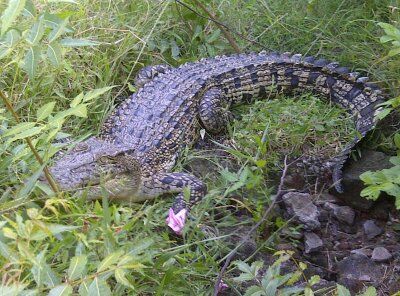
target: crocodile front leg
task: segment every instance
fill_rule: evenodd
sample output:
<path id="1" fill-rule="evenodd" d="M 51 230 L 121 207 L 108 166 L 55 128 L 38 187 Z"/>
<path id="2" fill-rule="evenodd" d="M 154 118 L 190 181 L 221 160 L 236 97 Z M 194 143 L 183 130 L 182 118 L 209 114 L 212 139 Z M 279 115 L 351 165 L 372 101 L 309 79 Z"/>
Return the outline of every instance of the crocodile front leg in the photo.
<path id="1" fill-rule="evenodd" d="M 206 186 L 201 180 L 191 174 L 185 173 L 174 172 L 172 173 L 161 173 L 143 179 L 141 194 L 151 197 L 167 193 L 178 193 L 172 207 L 169 211 L 169 215 L 166 221 L 167 225 L 176 233 L 180 235 L 185 224 L 186 216 L 191 207 L 202 199 L 206 193 Z M 189 191 L 189 203 L 187 204 L 184 198 L 184 192 L 187 187 Z"/>
<path id="2" fill-rule="evenodd" d="M 159 64 L 161 65 L 148 66 L 141 69 L 137 74 L 134 80 L 134 83 L 137 88 L 141 88 L 142 87 L 147 83 L 149 82 L 157 76 L 161 74 L 163 74 L 169 70 L 173 69 L 172 68 L 171 66 L 163 64 Z"/>
<path id="3" fill-rule="evenodd" d="M 205 92 L 199 106 L 199 116 L 202 123 L 206 130 L 211 133 L 216 134 L 220 133 L 225 130 L 228 124 L 233 117 L 230 111 L 225 108 L 229 105 L 225 100 L 223 95 L 220 89 L 216 88 L 211 88 Z"/>

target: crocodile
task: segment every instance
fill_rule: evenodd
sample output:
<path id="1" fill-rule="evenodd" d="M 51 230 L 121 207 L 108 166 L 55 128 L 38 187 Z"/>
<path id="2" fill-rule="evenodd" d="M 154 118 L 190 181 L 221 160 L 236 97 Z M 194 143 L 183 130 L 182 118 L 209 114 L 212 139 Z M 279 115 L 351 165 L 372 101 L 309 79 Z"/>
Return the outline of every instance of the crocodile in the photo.
<path id="1" fill-rule="evenodd" d="M 184 64 L 176 68 L 164 65 L 149 66 L 140 70 L 135 81 L 138 90 L 114 110 L 105 121 L 98 136 L 94 136 L 78 144 L 55 162 L 50 169 L 51 174 L 62 190 L 87 191 L 92 198 L 106 194 L 111 198 L 120 198 L 138 201 L 153 198 L 165 193 L 175 193 L 176 197 L 168 215 L 167 223 L 177 233 L 181 233 L 190 208 L 202 199 L 207 191 L 204 183 L 194 175 L 184 172 L 172 172 L 173 168 L 183 149 L 194 144 L 199 139 L 201 128 L 213 134 L 223 132 L 231 118 L 229 107 L 241 103 L 249 103 L 257 97 L 263 98 L 272 87 L 280 92 L 308 91 L 313 92 L 345 109 L 354 119 L 358 135 L 346 146 L 342 152 L 326 162 L 332 173 L 332 178 L 337 191 L 343 191 L 340 181 L 342 168 L 353 146 L 369 131 L 375 127 L 377 114 L 384 99 L 382 91 L 365 77 L 361 77 L 358 72 L 352 72 L 346 67 L 341 67 L 338 63 L 312 57 L 304 57 L 299 54 L 259 52 L 255 53 L 218 56 Z M 188 194 L 188 203 L 184 200 Z"/>

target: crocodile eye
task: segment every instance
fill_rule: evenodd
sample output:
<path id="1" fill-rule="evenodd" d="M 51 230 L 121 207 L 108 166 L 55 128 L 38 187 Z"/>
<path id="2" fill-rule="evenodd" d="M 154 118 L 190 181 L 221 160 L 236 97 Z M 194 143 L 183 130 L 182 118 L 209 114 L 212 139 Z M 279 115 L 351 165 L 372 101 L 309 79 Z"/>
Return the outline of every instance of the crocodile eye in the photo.
<path id="1" fill-rule="evenodd" d="M 79 143 L 74 147 L 73 151 L 76 152 L 84 152 L 89 150 L 89 145 L 86 143 L 85 143 L 81 142 L 83 143 Z"/>

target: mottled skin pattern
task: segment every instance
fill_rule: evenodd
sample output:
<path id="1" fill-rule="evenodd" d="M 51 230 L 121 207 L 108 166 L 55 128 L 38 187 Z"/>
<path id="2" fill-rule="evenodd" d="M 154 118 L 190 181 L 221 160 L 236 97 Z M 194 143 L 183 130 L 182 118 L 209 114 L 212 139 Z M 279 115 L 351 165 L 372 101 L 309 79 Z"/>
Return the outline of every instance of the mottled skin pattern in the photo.
<path id="1" fill-rule="evenodd" d="M 228 110 L 231 105 L 250 101 L 255 97 L 264 97 L 271 87 L 279 91 L 290 92 L 294 90 L 314 92 L 341 106 L 354 116 L 359 134 L 363 136 L 374 127 L 377 105 L 384 101 L 380 91 L 375 85 L 366 83 L 366 79 L 336 64 L 310 57 L 303 58 L 299 55 L 268 53 L 243 54 L 211 58 L 173 68 L 161 65 L 143 68 L 136 79 L 138 91 L 121 104 L 106 120 L 99 136 L 83 142 L 56 162 L 51 171 L 55 179 L 63 190 L 74 190 L 90 185 L 89 195 L 95 197 L 106 191 L 111 198 L 128 198 L 134 201 L 146 199 L 165 193 L 178 193 L 173 209 L 175 213 L 186 207 L 184 200 L 184 188 L 190 188 L 190 206 L 201 199 L 207 191 L 202 181 L 190 174 L 171 171 L 184 147 L 192 145 L 200 136 L 199 130 L 203 127 L 209 132 L 218 133 L 224 129 L 231 116 Z M 336 157 L 328 162 L 333 172 L 333 179 L 338 190 L 342 189 L 340 185 L 341 169 L 351 149 L 360 139 L 356 138 Z"/>

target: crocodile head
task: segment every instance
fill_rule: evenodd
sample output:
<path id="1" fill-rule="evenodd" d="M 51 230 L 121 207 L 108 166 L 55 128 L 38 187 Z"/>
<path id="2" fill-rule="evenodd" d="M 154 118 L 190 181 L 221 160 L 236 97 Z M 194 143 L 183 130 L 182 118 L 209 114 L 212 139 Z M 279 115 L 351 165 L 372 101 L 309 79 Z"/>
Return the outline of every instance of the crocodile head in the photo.
<path id="1" fill-rule="evenodd" d="M 87 186 L 92 186 L 93 189 L 91 194 L 89 189 L 89 195 L 95 195 L 99 194 L 100 190 L 100 184 L 112 195 L 117 191 L 121 193 L 123 191 L 127 194 L 137 190 L 140 182 L 140 166 L 137 160 L 129 155 L 134 151 L 126 147 L 117 145 L 92 137 L 85 141 L 78 143 L 74 148 L 57 160 L 50 170 L 51 175 L 62 191 L 79 190 Z"/>

